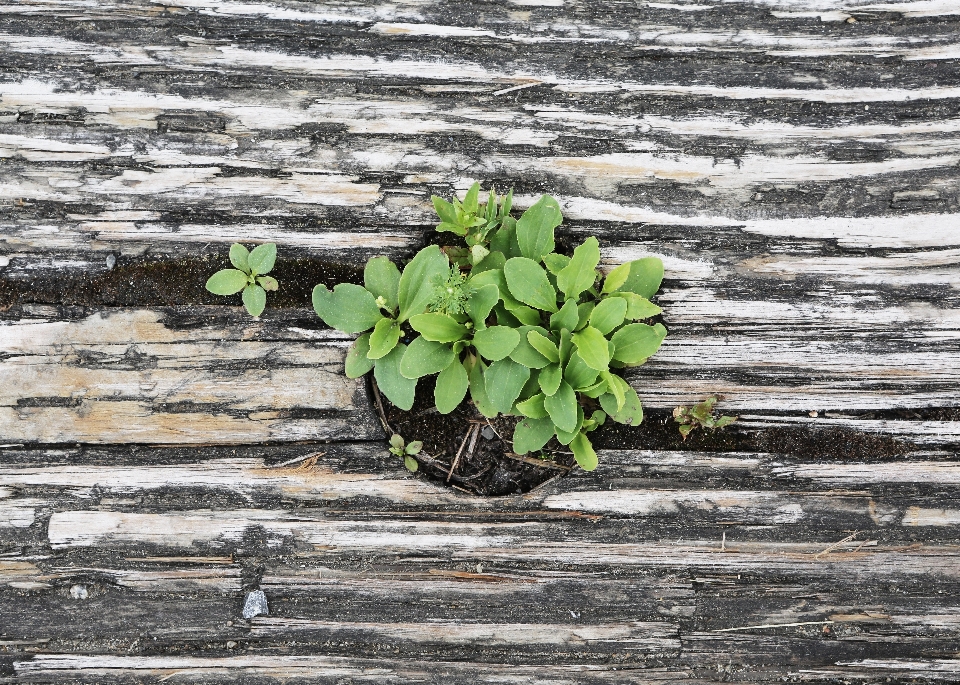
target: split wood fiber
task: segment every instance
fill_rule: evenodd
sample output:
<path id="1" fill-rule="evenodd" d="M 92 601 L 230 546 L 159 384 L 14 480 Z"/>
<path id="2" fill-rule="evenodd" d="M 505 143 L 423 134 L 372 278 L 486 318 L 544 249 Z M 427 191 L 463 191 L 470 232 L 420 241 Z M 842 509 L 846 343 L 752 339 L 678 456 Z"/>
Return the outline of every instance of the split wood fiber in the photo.
<path id="1" fill-rule="evenodd" d="M 586 3 L 575 0 L 505 0 L 489 3 L 176 0 L 0 2 L 0 293 L 19 293 L 0 308 L 0 682 L 487 683 L 960 682 L 960 456 L 960 81 L 960 11 L 951 0 L 750 0 Z M 564 208 L 563 241 L 600 238 L 605 268 L 649 254 L 663 258 L 668 275 L 659 299 L 669 336 L 656 358 L 628 375 L 647 407 L 661 410 L 722 393 L 721 409 L 741 419 L 727 434 L 765 436 L 757 450 L 605 450 L 595 473 L 578 472 L 522 497 L 477 500 L 410 476 L 386 450 L 363 384 L 341 375 L 348 338 L 324 328 L 305 304 L 251 320 L 236 306 L 159 306 L 144 292 L 142 305 L 83 307 L 31 300 L 31 284 L 60 277 L 95 277 L 129 261 L 224 255 L 232 242 L 278 242 L 281 257 L 356 265 L 377 254 L 403 260 L 421 246 L 435 224 L 428 196 L 464 191 L 475 180 L 514 192 L 519 209 L 550 192 Z M 266 593 L 270 614 L 242 619 L 244 596 L 256 588 Z"/>

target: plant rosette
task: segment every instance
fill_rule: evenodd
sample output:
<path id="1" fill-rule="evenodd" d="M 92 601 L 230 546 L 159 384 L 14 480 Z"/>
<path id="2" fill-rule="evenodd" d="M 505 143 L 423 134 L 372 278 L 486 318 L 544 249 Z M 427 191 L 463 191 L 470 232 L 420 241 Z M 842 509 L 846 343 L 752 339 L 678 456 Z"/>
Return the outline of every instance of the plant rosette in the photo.
<path id="1" fill-rule="evenodd" d="M 593 471 L 599 461 L 588 435 L 609 420 L 629 425 L 638 425 L 644 416 L 638 394 L 620 375 L 623 369 L 641 365 L 658 350 L 667 333 L 663 325 L 642 322 L 662 312 L 650 299 L 659 289 L 664 274 L 661 259 L 648 257 L 622 264 L 604 275 L 598 270 L 601 254 L 598 239 L 589 236 L 567 256 L 556 252 L 555 230 L 563 221 L 558 201 L 546 194 L 515 220 L 511 215 L 512 193 L 500 199 L 492 191 L 485 206 L 478 203 L 479 184 L 474 184 L 462 202 L 432 198 L 441 222 L 437 228 L 463 237 L 467 247 L 425 247 L 401 270 L 386 257 L 371 258 L 364 271 L 363 285 L 341 283 L 331 290 L 320 284 L 313 291 L 313 307 L 326 324 L 341 331 L 360 334 L 346 355 L 345 375 L 356 379 L 372 370 L 379 391 L 400 410 L 412 408 L 419 379 L 435 375 L 434 403 L 439 414 L 449 414 L 468 398 L 482 417 L 515 416 L 516 422 L 511 442 L 514 455 L 541 454 L 552 438 L 572 453 L 581 468 Z"/>

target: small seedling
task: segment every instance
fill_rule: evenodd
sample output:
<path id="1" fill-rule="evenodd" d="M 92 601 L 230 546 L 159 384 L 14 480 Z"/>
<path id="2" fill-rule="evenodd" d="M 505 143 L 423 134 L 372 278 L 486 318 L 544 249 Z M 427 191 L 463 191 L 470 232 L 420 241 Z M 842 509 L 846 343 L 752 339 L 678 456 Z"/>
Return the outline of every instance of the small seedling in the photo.
<path id="1" fill-rule="evenodd" d="M 713 414 L 714 405 L 720 398 L 716 396 L 712 396 L 691 408 L 684 406 L 676 407 L 673 413 L 674 420 L 680 424 L 679 429 L 684 441 L 689 434 L 697 427 L 708 428 L 712 430 L 725 427 L 736 421 L 737 417 L 723 415 L 715 418 Z"/>
<path id="2" fill-rule="evenodd" d="M 276 258 L 276 244 L 270 243 L 262 244 L 249 251 L 241 244 L 235 243 L 230 247 L 229 258 L 235 269 L 223 269 L 211 276 L 206 283 L 206 289 L 214 294 L 228 296 L 242 291 L 242 300 L 247 310 L 252 316 L 257 317 L 263 312 L 266 302 L 266 291 L 276 291 L 279 283 L 272 277 L 265 275 L 273 269 Z"/>
<path id="3" fill-rule="evenodd" d="M 418 461 L 413 457 L 421 452 L 423 444 L 421 441 L 414 441 L 407 445 L 402 437 L 398 434 L 393 434 L 389 441 L 390 446 L 389 451 L 399 457 L 403 457 L 405 467 L 411 472 L 416 472 L 418 469 Z"/>

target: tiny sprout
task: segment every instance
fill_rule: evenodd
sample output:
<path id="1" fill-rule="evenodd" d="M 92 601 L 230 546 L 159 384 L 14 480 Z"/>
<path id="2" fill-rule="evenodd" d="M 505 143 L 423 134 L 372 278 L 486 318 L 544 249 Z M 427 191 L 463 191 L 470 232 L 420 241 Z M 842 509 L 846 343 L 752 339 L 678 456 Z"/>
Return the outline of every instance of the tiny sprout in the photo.
<path id="1" fill-rule="evenodd" d="M 714 430 L 731 424 L 736 421 L 737 417 L 727 416 L 713 417 L 713 407 L 720 398 L 716 396 L 712 396 L 691 408 L 684 406 L 676 407 L 673 412 L 674 420 L 680 424 L 679 430 L 684 440 L 697 426 Z"/>
<path id="2" fill-rule="evenodd" d="M 395 455 L 403 458 L 405 467 L 411 472 L 416 472 L 418 468 L 418 461 L 413 457 L 421 452 L 423 445 L 422 441 L 414 441 L 406 445 L 404 439 L 398 434 L 393 434 L 389 440 L 389 451 Z"/>
<path id="3" fill-rule="evenodd" d="M 265 275 L 273 269 L 276 258 L 276 244 L 272 243 L 261 244 L 249 252 L 242 244 L 235 243 L 230 247 L 229 258 L 235 268 L 220 270 L 208 279 L 205 288 L 216 295 L 232 295 L 242 291 L 242 300 L 248 312 L 258 318 L 265 308 L 267 291 L 277 291 L 279 286 L 277 279 Z"/>

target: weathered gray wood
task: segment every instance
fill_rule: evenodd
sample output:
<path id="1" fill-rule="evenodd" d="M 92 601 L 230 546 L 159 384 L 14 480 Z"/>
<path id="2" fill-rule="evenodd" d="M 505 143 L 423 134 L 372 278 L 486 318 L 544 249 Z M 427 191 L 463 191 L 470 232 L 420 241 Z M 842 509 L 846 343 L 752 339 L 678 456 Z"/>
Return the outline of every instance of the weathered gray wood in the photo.
<path id="1" fill-rule="evenodd" d="M 379 439 L 383 433 L 371 410 L 362 381 L 347 380 L 341 373 L 347 341 L 329 332 L 301 329 L 296 319 L 276 323 L 231 319 L 218 322 L 214 308 L 203 311 L 169 311 L 117 310 L 94 313 L 75 321 L 35 319 L 0 321 L 0 441 L 16 443 L 150 443 L 237 444 L 256 442 L 331 439 Z"/>
<path id="2" fill-rule="evenodd" d="M 463 191 L 475 180 L 515 190 L 521 208 L 550 191 L 564 207 L 564 237 L 599 236 L 605 268 L 649 253 L 663 257 L 668 276 L 659 299 L 670 334 L 660 354 L 630 376 L 648 407 L 666 408 L 721 392 L 739 430 L 770 436 L 759 453 L 604 451 L 596 473 L 578 473 L 523 497 L 477 500 L 412 477 L 378 444 L 323 443 L 381 436 L 361 386 L 339 374 L 347 338 L 322 329 L 310 311 L 274 311 L 255 323 L 234 308 L 94 309 L 0 303 L 0 445 L 0 479 L 0 682 L 463 682 L 614 683 L 960 681 L 956 651 L 960 556 L 958 476 L 960 129 L 956 75 L 960 14 L 952 0 L 767 0 L 585 3 L 574 0 L 515 0 L 499 3 L 352 3 L 33 0 L 0 5 L 0 279 L 28 292 L 33 278 L 104 273 L 108 256 L 160 258 L 224 253 L 230 241 L 277 241 L 283 256 L 359 262 L 374 254 L 410 255 L 433 225 L 428 195 Z M 823 436 L 840 429 L 863 440 L 853 456 L 842 442 L 788 450 L 775 442 L 782 428 Z M 246 621 L 240 615 L 244 594 L 263 589 L 272 613 Z M 876 453 L 867 435 L 901 439 L 899 457 Z M 310 467 L 273 465 L 317 454 Z"/>

